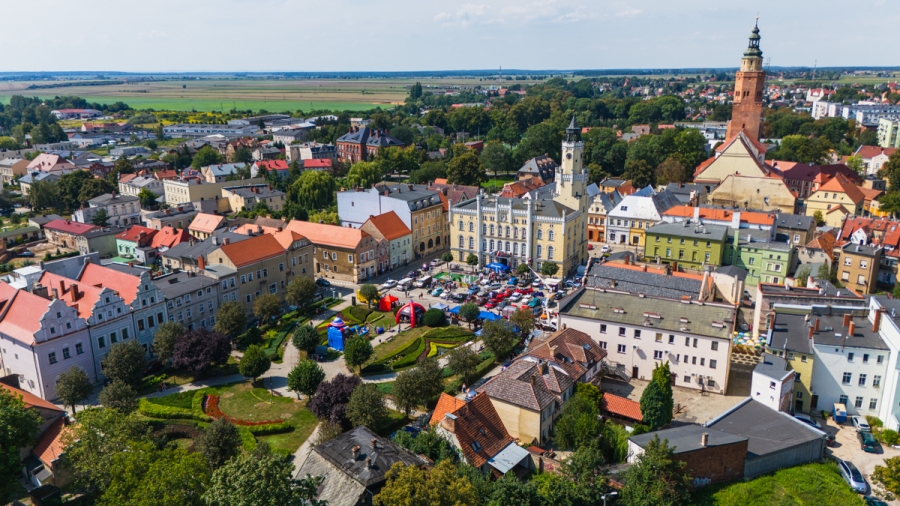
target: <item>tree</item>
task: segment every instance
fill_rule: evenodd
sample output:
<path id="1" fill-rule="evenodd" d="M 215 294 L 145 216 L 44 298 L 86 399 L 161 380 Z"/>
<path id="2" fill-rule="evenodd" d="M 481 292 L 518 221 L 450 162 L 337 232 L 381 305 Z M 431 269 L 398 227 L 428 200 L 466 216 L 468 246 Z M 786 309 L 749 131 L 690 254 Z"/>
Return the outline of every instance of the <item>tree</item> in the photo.
<path id="1" fill-rule="evenodd" d="M 223 157 L 216 149 L 209 145 L 206 145 L 199 149 L 193 158 L 191 165 L 194 169 L 199 171 L 202 168 L 211 165 L 219 164 L 223 162 Z"/>
<path id="2" fill-rule="evenodd" d="M 292 184 L 289 190 L 288 195 L 291 200 L 295 200 L 301 208 L 309 210 L 314 209 L 321 209 L 327 207 L 333 201 L 336 188 L 336 183 L 333 177 L 325 171 L 319 171 L 309 170 L 303 172 L 299 178 Z"/>
<path id="3" fill-rule="evenodd" d="M 317 212 L 309 213 L 308 221 L 312 223 L 317 223 L 337 225 L 342 224 L 337 211 L 322 210 Z"/>
<path id="4" fill-rule="evenodd" d="M 236 301 L 228 301 L 220 305 L 216 313 L 216 322 L 214 326 L 214 330 L 229 337 L 233 338 L 242 333 L 247 324 L 247 318 L 240 303 Z"/>
<path id="5" fill-rule="evenodd" d="M 200 499 L 210 479 L 210 470 L 200 455 L 181 449 L 166 448 L 158 449 L 152 442 L 142 442 L 125 451 L 112 455 L 111 461 L 121 472 L 113 474 L 109 483 L 96 502 L 101 505 L 124 504 L 150 504 L 164 506 L 199 506 L 203 504 Z"/>
<path id="6" fill-rule="evenodd" d="M 399 373 L 396 378 L 392 390 L 395 405 L 407 415 L 419 405 L 419 393 L 417 390 L 417 379 L 414 369 L 410 369 Z"/>
<path id="7" fill-rule="evenodd" d="M 0 388 L 0 503 L 6 504 L 12 499 L 11 495 L 14 489 L 18 488 L 17 478 L 21 473 L 20 448 L 33 446 L 43 420 L 38 411 L 27 406 L 21 397 L 5 389 Z"/>
<path id="8" fill-rule="evenodd" d="M 595 405 L 586 397 L 577 395 L 570 398 L 563 406 L 562 411 L 555 425 L 555 440 L 562 448 L 571 449 L 576 449 L 587 446 L 591 446 L 600 435 L 601 425 L 599 418 L 599 407 Z"/>
<path id="9" fill-rule="evenodd" d="M 886 491 L 896 496 L 900 495 L 900 457 L 892 457 L 884 460 L 884 466 L 880 465 L 876 465 L 873 473 L 871 477 L 873 482 L 880 484 Z"/>
<path id="10" fill-rule="evenodd" d="M 160 360 L 165 361 L 173 357 L 176 343 L 184 335 L 184 329 L 181 324 L 174 322 L 166 322 L 158 326 L 156 334 L 154 336 L 153 347 Z"/>
<path id="11" fill-rule="evenodd" d="M 425 184 L 433 181 L 439 178 L 447 178 L 447 171 L 446 164 L 442 161 L 435 161 L 422 163 L 419 169 L 411 171 L 409 175 L 409 182 L 416 184 Z"/>
<path id="12" fill-rule="evenodd" d="M 318 290 L 318 286 L 312 277 L 301 276 L 294 279 L 288 284 L 285 298 L 288 303 L 299 308 L 304 308 L 311 304 Z"/>
<path id="13" fill-rule="evenodd" d="M 619 501 L 625 506 L 643 506 L 647 505 L 662 506 L 676 506 L 690 503 L 690 493 L 692 486 L 692 479 L 685 470 L 686 462 L 673 459 L 673 448 L 669 447 L 667 440 L 660 441 L 657 435 L 649 442 L 643 454 L 639 455 L 637 464 L 627 470 L 623 480 L 625 484 L 620 493 Z"/>
<path id="14" fill-rule="evenodd" d="M 289 373 L 287 379 L 288 389 L 297 393 L 298 400 L 301 394 L 311 397 L 316 391 L 318 387 L 325 378 L 325 373 L 321 367 L 313 360 L 306 359 L 299 362 Z"/>
<path id="15" fill-rule="evenodd" d="M 863 161 L 861 156 L 857 155 L 853 155 L 848 158 L 845 164 L 852 170 L 858 174 L 865 176 L 866 169 Z"/>
<path id="16" fill-rule="evenodd" d="M 352 393 L 363 381 L 358 377 L 339 374 L 333 378 L 320 384 L 314 396 L 307 406 L 310 411 L 320 420 L 325 420 L 347 427 L 346 406 Z"/>
<path id="17" fill-rule="evenodd" d="M 446 316 L 443 310 L 435 308 L 431 308 L 426 311 L 424 315 L 423 320 L 424 325 L 432 328 L 443 327 L 447 325 Z"/>
<path id="18" fill-rule="evenodd" d="M 447 175 L 448 183 L 454 183 L 464 185 L 478 185 L 487 180 L 483 167 L 475 151 L 468 150 L 462 154 L 452 158 L 447 165 Z"/>
<path id="19" fill-rule="evenodd" d="M 584 398 L 599 409 L 602 398 L 602 393 L 598 387 L 590 383 L 576 383 L 575 388 L 575 395 Z"/>
<path id="20" fill-rule="evenodd" d="M 165 139 L 165 136 L 163 124 L 160 122 L 161 123 L 157 123 L 156 127 L 154 129 L 155 138 L 159 141 Z"/>
<path id="21" fill-rule="evenodd" d="M 95 213 L 91 219 L 91 224 L 101 227 L 105 227 L 109 226 L 109 217 L 107 212 L 105 208 L 101 208 Z"/>
<path id="22" fill-rule="evenodd" d="M 467 302 L 460 306 L 459 314 L 460 318 L 468 323 L 470 328 L 472 324 L 480 317 L 480 310 L 477 305 L 471 302 Z"/>
<path id="23" fill-rule="evenodd" d="M 516 270 L 519 275 L 521 276 L 525 276 L 525 275 L 530 273 L 531 269 L 527 264 L 523 263 L 518 265 Z"/>
<path id="24" fill-rule="evenodd" d="M 36 181 L 31 185 L 27 200 L 32 209 L 37 211 L 53 207 L 58 203 L 57 196 L 56 185 L 47 181 Z"/>
<path id="25" fill-rule="evenodd" d="M 508 505 L 527 506 L 541 506 L 542 503 L 541 498 L 538 494 L 534 481 L 521 482 L 513 472 L 508 472 L 494 483 L 490 497 L 487 506 L 504 506 Z M 551 502 L 551 504 L 562 504 L 558 502 Z"/>
<path id="26" fill-rule="evenodd" d="M 686 176 L 684 166 L 676 159 L 670 156 L 656 168 L 656 180 L 658 185 L 666 185 L 671 182 L 678 183 L 684 182 Z"/>
<path id="27" fill-rule="evenodd" d="M 359 294 L 361 297 L 366 299 L 367 306 L 371 309 L 371 302 L 379 297 L 379 293 L 378 289 L 375 285 L 371 284 L 362 284 L 359 290 Z"/>
<path id="28" fill-rule="evenodd" d="M 281 301 L 277 295 L 273 294 L 266 294 L 258 296 L 254 301 L 253 308 L 254 315 L 264 323 L 268 323 L 282 312 Z"/>
<path id="29" fill-rule="evenodd" d="M 210 506 L 257 506 L 261 505 L 296 506 L 325 506 L 322 502 L 315 500 L 318 484 L 322 479 L 308 476 L 299 480 L 291 479 L 295 464 L 277 455 L 270 453 L 261 457 L 248 454 L 242 454 L 230 460 L 223 466 L 213 472 L 209 487 L 203 495 L 203 501 Z"/>
<path id="30" fill-rule="evenodd" d="M 464 384 L 469 385 L 469 379 L 475 372 L 481 360 L 478 354 L 470 346 L 458 346 L 450 351 L 448 355 L 448 361 L 447 366 L 456 374 L 462 378 Z"/>
<path id="31" fill-rule="evenodd" d="M 384 395 L 374 383 L 364 383 L 355 389 L 351 395 L 348 403 L 346 407 L 346 415 L 352 426 L 356 427 L 362 425 L 374 431 L 380 430 L 384 425 L 388 418 L 388 413 L 385 401 Z"/>
<path id="32" fill-rule="evenodd" d="M 143 377 L 144 371 L 146 368 L 146 359 L 145 350 L 135 338 L 131 340 L 112 345 L 109 352 L 103 360 L 103 373 L 111 380 L 119 380 L 134 387 L 139 385 Z"/>
<path id="33" fill-rule="evenodd" d="M 242 375 L 251 379 L 251 382 L 254 382 L 271 367 L 271 361 L 263 349 L 257 345 L 251 345 L 246 350 L 240 360 L 239 365 L 239 371 Z"/>
<path id="34" fill-rule="evenodd" d="M 345 361 L 348 366 L 352 368 L 357 368 L 362 366 L 373 355 L 373 349 L 370 342 L 366 336 L 356 336 L 351 338 L 345 343 L 344 354 Z"/>
<path id="35" fill-rule="evenodd" d="M 176 342 L 172 352 L 173 366 L 183 369 L 196 377 L 205 375 L 214 367 L 225 365 L 230 355 L 231 346 L 227 337 L 221 333 L 202 328 L 186 332 Z"/>
<path id="36" fill-rule="evenodd" d="M 651 381 L 647 386 L 641 396 L 640 405 L 642 415 L 645 424 L 649 426 L 652 430 L 656 430 L 664 426 L 670 422 L 672 418 L 672 411 L 667 409 L 672 400 L 667 399 L 662 387 L 657 381 Z"/>
<path id="37" fill-rule="evenodd" d="M 149 209 L 157 205 L 157 200 L 156 200 L 159 196 L 147 188 L 143 188 L 137 196 L 140 200 L 140 205 L 142 208 Z"/>
<path id="38" fill-rule="evenodd" d="M 396 405 L 408 415 L 417 405 L 425 405 L 440 395 L 443 389 L 442 373 L 436 359 L 432 358 L 420 359 L 416 367 L 402 372 L 397 376 L 392 393 Z"/>
<path id="39" fill-rule="evenodd" d="M 524 339 L 531 335 L 534 328 L 534 316 L 533 311 L 529 308 L 522 307 L 515 311 L 510 315 L 509 320 L 516 328 L 518 328 L 520 337 Z"/>
<path id="40" fill-rule="evenodd" d="M 900 190 L 894 190 L 890 191 L 878 198 L 879 210 L 894 216 L 900 213 Z"/>
<path id="41" fill-rule="evenodd" d="M 795 275 L 795 285 L 799 287 L 806 287 L 808 278 L 811 273 L 811 267 L 807 266 L 802 266 L 804 267 L 799 268 Z"/>
<path id="42" fill-rule="evenodd" d="M 892 191 L 900 190 L 900 151 L 896 151 L 890 155 L 888 160 L 883 165 L 878 174 L 879 178 L 886 179 L 888 183 L 888 190 Z"/>
<path id="43" fill-rule="evenodd" d="M 407 431 L 403 430 L 397 431 L 392 437 L 393 442 L 417 455 L 423 455 L 431 459 L 435 462 L 446 460 L 456 461 L 458 457 L 456 451 L 446 438 L 441 437 L 436 430 L 432 430 L 430 426 L 426 426 L 418 435 L 414 435 Z"/>
<path id="44" fill-rule="evenodd" d="M 238 147 L 234 152 L 232 159 L 233 162 L 238 163 L 243 163 L 250 164 L 253 162 L 252 153 L 248 148 L 242 147 Z"/>
<path id="45" fill-rule="evenodd" d="M 376 506 L 446 506 L 473 505 L 479 502 L 472 485 L 466 477 L 459 476 L 453 463 L 449 460 L 440 461 L 433 469 L 426 470 L 416 466 L 407 466 L 399 462 L 394 465 L 387 474 L 387 481 L 372 503 Z"/>
<path id="46" fill-rule="evenodd" d="M 314 327 L 310 325 L 299 325 L 293 333 L 292 342 L 296 349 L 307 352 L 307 356 L 311 356 L 315 351 L 321 340 L 320 336 Z"/>
<path id="47" fill-rule="evenodd" d="M 347 184 L 352 188 L 370 188 L 376 183 L 381 182 L 384 175 L 380 164 L 375 161 L 369 162 L 361 161 L 352 165 L 347 176 Z"/>
<path id="48" fill-rule="evenodd" d="M 471 266 L 474 267 L 478 265 L 479 263 L 479 258 L 475 254 L 471 253 L 470 252 L 466 258 L 466 263 Z"/>
<path id="49" fill-rule="evenodd" d="M 66 406 L 71 406 L 74 415 L 76 411 L 76 404 L 80 403 L 88 399 L 93 391 L 93 386 L 88 376 L 84 370 L 77 366 L 73 366 L 59 375 L 56 382 L 56 395 Z"/>
<path id="50" fill-rule="evenodd" d="M 442 253 L 441 260 L 444 262 L 451 262 L 455 259 L 452 253 L 448 251 L 443 254 Z"/>
<path id="51" fill-rule="evenodd" d="M 542 122 L 528 127 L 524 134 L 522 139 L 516 147 L 516 154 L 519 160 L 522 161 L 546 154 L 553 159 L 559 160 L 561 153 L 561 145 L 563 140 L 562 131 L 559 126 L 546 122 Z"/>
<path id="52" fill-rule="evenodd" d="M 674 411 L 674 405 L 672 383 L 672 377 L 668 361 L 661 363 L 657 363 L 653 370 L 652 379 L 660 385 L 663 394 L 666 399 L 668 399 L 668 403 L 663 408 L 664 412 L 670 413 L 669 419 L 666 422 L 667 425 L 672 419 L 671 413 Z"/>
<path id="53" fill-rule="evenodd" d="M 228 461 L 239 453 L 242 445 L 241 437 L 237 427 L 230 422 L 225 417 L 221 417 L 209 424 L 198 441 L 199 450 L 213 470 L 218 469 Z"/>
<path id="54" fill-rule="evenodd" d="M 558 272 L 559 268 L 558 263 L 546 261 L 542 263 L 541 270 L 541 274 L 544 276 L 554 276 Z"/>
<path id="55" fill-rule="evenodd" d="M 484 323 L 482 334 L 482 340 L 486 348 L 493 353 L 498 361 L 501 361 L 511 354 L 520 341 L 519 337 L 514 330 L 512 325 L 509 321 L 503 320 L 498 321 L 489 321 Z"/>
<path id="56" fill-rule="evenodd" d="M 625 173 L 628 178 L 632 180 L 632 185 L 636 188 L 642 188 L 653 184 L 654 176 L 654 171 L 652 166 L 647 161 L 640 159 L 634 159 L 630 158 L 626 161 L 625 168 Z"/>
<path id="57" fill-rule="evenodd" d="M 118 380 L 114 380 L 102 389 L 99 395 L 99 403 L 106 408 L 115 409 L 123 413 L 130 413 L 137 409 L 137 393 L 132 386 L 117 379 Z"/>
<path id="58" fill-rule="evenodd" d="M 501 173 L 507 173 L 513 169 L 514 165 L 514 160 L 511 153 L 504 145 L 499 142 L 487 142 L 484 147 L 479 158 L 485 169 L 493 172 L 495 178 Z"/>
<path id="59" fill-rule="evenodd" d="M 813 217 L 816 222 L 817 226 L 821 226 L 825 224 L 825 221 L 823 213 L 819 210 L 817 210 L 816 212 L 815 210 Z"/>

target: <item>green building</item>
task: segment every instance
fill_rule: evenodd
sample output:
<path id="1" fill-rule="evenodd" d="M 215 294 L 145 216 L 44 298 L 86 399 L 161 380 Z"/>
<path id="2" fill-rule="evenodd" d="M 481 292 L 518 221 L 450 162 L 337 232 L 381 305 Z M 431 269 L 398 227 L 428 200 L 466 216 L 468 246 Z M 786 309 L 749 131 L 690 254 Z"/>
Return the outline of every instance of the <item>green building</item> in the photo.
<path id="1" fill-rule="evenodd" d="M 768 283 L 783 284 L 786 276 L 790 275 L 795 249 L 793 245 L 789 244 L 787 236 L 779 235 L 774 239 L 770 230 L 728 229 L 728 242 L 725 249 L 724 264 L 739 267 L 748 272 L 745 282 L 745 287 L 754 287 L 761 282 Z M 783 237 L 783 241 L 778 240 Z"/>
<path id="2" fill-rule="evenodd" d="M 687 269 L 701 270 L 706 265 L 721 266 L 727 239 L 728 227 L 721 225 L 695 225 L 686 221 L 677 223 L 661 223 L 646 229 L 646 237 L 645 258 L 647 262 L 675 263 Z"/>

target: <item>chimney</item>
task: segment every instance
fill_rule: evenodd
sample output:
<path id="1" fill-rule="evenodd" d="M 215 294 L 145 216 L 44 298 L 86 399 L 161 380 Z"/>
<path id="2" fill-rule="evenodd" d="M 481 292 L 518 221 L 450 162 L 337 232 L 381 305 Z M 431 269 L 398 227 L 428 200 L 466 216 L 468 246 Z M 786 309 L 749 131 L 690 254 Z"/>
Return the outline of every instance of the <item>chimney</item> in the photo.
<path id="1" fill-rule="evenodd" d="M 566 330 L 567 329 L 567 325 L 568 324 L 564 323 L 562 325 L 562 330 Z"/>
<path id="2" fill-rule="evenodd" d="M 813 339 L 814 335 L 815 327 L 811 326 L 809 328 L 808 337 L 809 339 Z"/>
<path id="3" fill-rule="evenodd" d="M 375 450 L 377 449 L 377 440 L 376 438 L 372 438 L 370 442 L 371 444 L 372 449 Z"/>
<path id="4" fill-rule="evenodd" d="M 708 446 L 708 440 L 709 434 L 705 432 L 701 434 L 701 447 L 705 447 L 704 448 Z"/>
<path id="5" fill-rule="evenodd" d="M 64 284 L 64 280 L 60 279 L 59 282 L 59 292 L 60 294 L 64 294 L 65 292 Z"/>
<path id="6" fill-rule="evenodd" d="M 205 260 L 202 255 L 199 255 L 197 259 L 197 263 L 199 271 L 200 270 L 204 270 L 205 268 Z"/>
<path id="7" fill-rule="evenodd" d="M 225 237 L 224 239 L 223 237 L 223 245 L 227 245 L 230 244 L 230 238 Z"/>
<path id="8" fill-rule="evenodd" d="M 367 469 L 371 469 L 371 459 L 370 457 L 366 457 L 365 462 L 365 468 Z"/>
<path id="9" fill-rule="evenodd" d="M 128 263 L 129 267 L 133 267 L 134 266 L 133 261 L 129 261 Z"/>
<path id="10" fill-rule="evenodd" d="M 817 332 L 819 331 L 820 319 L 819 317 L 816 317 L 814 326 L 815 332 Z"/>
<path id="11" fill-rule="evenodd" d="M 77 284 L 72 284 L 70 288 L 72 295 L 72 301 L 75 302 L 79 300 L 81 294 L 79 293 Z"/>
<path id="12" fill-rule="evenodd" d="M 880 307 L 876 312 L 873 319 L 872 332 L 875 333 L 879 332 L 880 326 L 880 322 L 882 317 L 883 311 Z"/>
<path id="13" fill-rule="evenodd" d="M 845 314 L 843 315 L 842 324 L 842 328 L 844 328 L 848 327 L 851 320 L 851 315 L 849 314 Z"/>
<path id="14" fill-rule="evenodd" d="M 532 375 L 530 378 L 530 382 L 533 387 L 536 383 L 536 379 L 537 377 L 536 375 Z"/>
<path id="15" fill-rule="evenodd" d="M 550 347 L 551 355 L 551 356 L 555 357 L 558 348 L 559 347 L 555 345 Z"/>
<path id="16" fill-rule="evenodd" d="M 852 337 L 854 336 L 855 328 L 855 323 L 851 320 L 848 326 L 848 337 Z"/>
<path id="17" fill-rule="evenodd" d="M 456 423 L 457 417 L 451 413 L 447 413 L 441 421 L 442 427 L 452 433 L 456 433 Z"/>
<path id="18" fill-rule="evenodd" d="M 53 288 L 52 291 L 52 298 L 55 299 L 53 300 L 58 299 L 59 293 L 58 295 L 58 290 L 55 288 Z"/>
<path id="19" fill-rule="evenodd" d="M 630 256 L 626 254 L 624 258 L 624 264 L 626 265 L 630 265 Z"/>
<path id="20" fill-rule="evenodd" d="M 696 205 L 693 209 L 693 217 L 694 223 L 698 223 L 700 216 L 700 207 Z"/>
<path id="21" fill-rule="evenodd" d="M 408 185 L 408 190 L 412 191 L 413 189 L 413 185 L 411 184 Z"/>

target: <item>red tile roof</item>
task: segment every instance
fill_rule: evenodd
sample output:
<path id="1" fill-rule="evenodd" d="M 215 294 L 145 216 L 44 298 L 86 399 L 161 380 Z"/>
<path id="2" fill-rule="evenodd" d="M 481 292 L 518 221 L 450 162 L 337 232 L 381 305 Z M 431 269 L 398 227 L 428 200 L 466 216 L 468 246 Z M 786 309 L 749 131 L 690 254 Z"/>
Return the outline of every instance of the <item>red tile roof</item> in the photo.
<path id="1" fill-rule="evenodd" d="M 45 225 L 44 228 L 74 235 L 82 235 L 95 229 L 99 229 L 100 227 L 90 224 L 79 223 L 69 220 L 56 219 L 50 222 Z"/>
<path id="2" fill-rule="evenodd" d="M 341 226 L 307 222 L 298 220 L 293 220 L 288 224 L 286 229 L 300 234 L 304 236 L 314 244 L 349 249 L 355 249 L 364 238 L 371 237 L 365 232 L 354 228 Z"/>
<path id="3" fill-rule="evenodd" d="M 332 164 L 331 160 L 326 158 L 320 159 L 308 159 L 303 161 L 303 167 L 307 169 L 316 169 L 331 168 Z"/>
<path id="4" fill-rule="evenodd" d="M 254 163 L 258 169 L 265 168 L 270 171 L 272 170 L 281 171 L 289 170 L 289 166 L 285 160 L 261 160 Z"/>
<path id="5" fill-rule="evenodd" d="M 0 387 L 10 392 L 14 395 L 20 397 L 28 408 L 36 407 L 60 412 L 64 412 L 66 411 L 50 402 L 40 398 L 31 393 L 0 382 Z"/>
<path id="6" fill-rule="evenodd" d="M 286 251 L 294 242 L 301 240 L 306 239 L 304 236 L 295 232 L 287 230 L 281 230 L 283 231 L 276 232 L 272 234 L 273 236 Z"/>
<path id="7" fill-rule="evenodd" d="M 865 188 L 859 187 L 860 191 L 863 193 L 865 201 L 871 201 L 876 199 L 886 192 L 882 190 L 870 188 Z"/>
<path id="8" fill-rule="evenodd" d="M 158 232 L 154 229 L 137 225 L 133 225 L 133 226 L 115 237 L 118 241 L 119 239 L 127 241 L 136 242 L 140 239 L 149 239 Z"/>
<path id="9" fill-rule="evenodd" d="M 766 225 L 773 225 L 775 221 L 775 215 L 768 213 L 749 211 L 740 211 L 740 221 L 744 223 Z M 714 208 L 701 207 L 699 217 L 707 220 L 726 221 L 730 222 L 733 218 L 735 211 L 731 210 Z M 686 204 L 672 207 L 665 211 L 663 215 L 689 218 L 693 218 L 694 207 Z"/>
<path id="10" fill-rule="evenodd" d="M 153 238 L 151 245 L 152 248 L 170 248 L 180 243 L 189 241 L 191 238 L 188 232 L 183 229 L 176 229 L 171 226 L 165 226 L 157 232 Z"/>
<path id="11" fill-rule="evenodd" d="M 92 263 L 87 263 L 84 268 L 79 278 L 79 282 L 98 287 L 106 287 L 116 291 L 126 304 L 132 304 L 136 297 L 140 282 L 139 277 Z"/>
<path id="12" fill-rule="evenodd" d="M 642 422 L 642 414 L 640 408 L 640 403 L 629 399 L 604 392 L 601 401 L 601 410 L 620 418 L 624 418 L 638 422 Z"/>
<path id="13" fill-rule="evenodd" d="M 65 446 L 62 440 L 65 433 L 69 430 L 65 423 L 64 418 L 60 417 L 39 437 L 32 451 L 45 465 L 48 471 L 53 470 L 52 463 L 55 461 L 65 452 Z"/>
<path id="14" fill-rule="evenodd" d="M 27 345 L 35 344 L 34 333 L 40 329 L 40 319 L 46 311 L 49 304 L 48 300 L 23 290 L 18 290 L 5 283 L 0 283 L 0 298 L 8 308 L 0 324 L 0 332 L 10 336 Z"/>
<path id="15" fill-rule="evenodd" d="M 93 286 L 83 283 L 46 271 L 45 270 L 40 279 L 40 283 L 51 291 L 55 289 L 57 297 L 65 302 L 68 306 L 77 309 L 79 317 L 86 319 L 90 318 L 93 314 L 93 310 L 100 298 L 102 288 Z"/>
<path id="16" fill-rule="evenodd" d="M 865 195 L 861 190 L 842 174 L 839 173 L 818 188 L 818 191 L 839 192 L 847 195 L 853 203 L 859 203 L 865 199 Z"/>
<path id="17" fill-rule="evenodd" d="M 863 145 L 858 148 L 855 154 L 865 159 L 869 159 L 882 154 L 889 156 L 898 150 L 895 148 L 883 148 L 879 146 L 873 146 Z"/>
<path id="18" fill-rule="evenodd" d="M 171 169 L 167 170 L 160 170 L 155 172 L 154 175 L 157 180 L 177 179 L 177 175 L 176 171 Z"/>
<path id="19" fill-rule="evenodd" d="M 454 433 L 468 462 L 478 468 L 514 441 L 507 431 L 490 399 L 486 393 L 479 393 L 470 401 L 458 409 L 453 413 L 456 417 Z M 477 442 L 479 450 L 475 450 L 472 445 Z"/>
<path id="20" fill-rule="evenodd" d="M 432 426 L 441 422 L 446 414 L 454 412 L 465 404 L 464 400 L 455 397 L 446 393 L 441 393 L 438 401 L 434 409 L 430 422 Z"/>
<path id="21" fill-rule="evenodd" d="M 272 235 L 264 234 L 239 242 L 222 245 L 220 249 L 232 262 L 237 268 L 247 265 L 276 257 L 285 253 L 285 249 Z"/>
<path id="22" fill-rule="evenodd" d="M 390 211 L 377 216 L 372 216 L 368 219 L 383 236 L 389 241 L 411 234 L 410 230 L 394 211 Z"/>

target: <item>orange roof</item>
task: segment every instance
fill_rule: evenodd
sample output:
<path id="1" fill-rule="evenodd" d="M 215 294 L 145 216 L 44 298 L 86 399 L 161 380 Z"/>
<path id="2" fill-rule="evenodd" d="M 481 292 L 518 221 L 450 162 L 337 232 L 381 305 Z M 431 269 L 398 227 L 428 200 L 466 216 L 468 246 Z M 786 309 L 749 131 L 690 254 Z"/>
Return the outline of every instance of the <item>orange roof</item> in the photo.
<path id="1" fill-rule="evenodd" d="M 821 249 L 829 258 L 833 258 L 833 251 L 836 241 L 836 235 L 835 230 L 830 230 L 817 236 L 804 246 L 807 248 L 814 249 Z"/>
<path id="2" fill-rule="evenodd" d="M 699 175 L 701 173 L 711 164 L 716 160 L 716 157 L 711 157 L 706 160 L 700 163 L 695 170 L 694 175 L 695 176 Z"/>
<path id="3" fill-rule="evenodd" d="M 481 392 L 453 413 L 457 418 L 455 422 L 456 429 L 454 433 L 468 462 L 475 467 L 479 467 L 492 458 L 514 441 L 507 431 L 503 423 L 486 392 Z M 478 451 L 473 448 L 473 444 L 477 442 Z"/>
<path id="4" fill-rule="evenodd" d="M 377 216 L 372 216 L 368 219 L 383 236 L 389 241 L 411 234 L 410 230 L 394 211 L 390 211 Z"/>
<path id="5" fill-rule="evenodd" d="M 79 317 L 86 319 L 92 317 L 93 309 L 100 298 L 101 288 L 85 284 L 45 270 L 40 279 L 40 283 L 51 291 L 56 288 L 58 298 L 66 302 L 67 305 L 77 310 Z M 77 293 L 73 290 L 73 286 L 77 286 Z"/>
<path id="6" fill-rule="evenodd" d="M 720 153 L 723 152 L 736 140 L 740 138 L 742 141 L 746 141 L 745 146 L 748 142 L 759 153 L 766 153 L 766 147 L 757 140 L 746 134 L 743 129 L 729 139 L 726 139 L 715 151 Z"/>
<path id="7" fill-rule="evenodd" d="M 430 422 L 431 426 L 438 424 L 448 413 L 452 413 L 461 407 L 465 405 L 465 401 L 448 394 L 442 392 L 434 409 Z"/>
<path id="8" fill-rule="evenodd" d="M 177 178 L 177 174 L 175 170 L 167 169 L 169 170 L 157 170 L 154 174 L 157 180 L 173 179 Z"/>
<path id="9" fill-rule="evenodd" d="M 355 249 L 363 239 L 370 236 L 366 232 L 353 228 L 327 224 L 313 223 L 297 220 L 293 220 L 287 224 L 286 229 L 303 235 L 313 243 L 323 245 L 341 248 L 351 249 Z"/>
<path id="10" fill-rule="evenodd" d="M 116 239 L 119 239 L 127 241 L 135 242 L 143 238 L 148 238 L 156 233 L 157 231 L 150 228 L 137 225 L 133 225 L 127 230 L 116 236 Z"/>
<path id="11" fill-rule="evenodd" d="M 300 240 L 305 239 L 305 237 L 295 232 L 287 230 L 284 230 L 273 233 L 272 235 L 286 251 L 291 245 L 293 243 Z"/>
<path id="12" fill-rule="evenodd" d="M 234 233 L 245 235 L 264 234 L 274 234 L 280 231 L 280 227 L 273 227 L 260 225 L 252 223 L 249 223 L 242 225 L 234 230 Z"/>
<path id="13" fill-rule="evenodd" d="M 188 230 L 206 233 L 211 233 L 220 227 L 225 218 L 222 216 L 203 213 L 199 213 L 194 218 L 188 228 Z"/>
<path id="14" fill-rule="evenodd" d="M 254 163 L 259 168 L 265 168 L 268 170 L 274 170 L 279 171 L 284 170 L 288 170 L 289 166 L 285 160 L 261 160 Z"/>
<path id="15" fill-rule="evenodd" d="M 740 211 L 740 221 L 748 224 L 771 225 L 775 224 L 775 215 L 767 213 L 748 211 Z M 699 218 L 708 220 L 725 221 L 730 222 L 733 218 L 734 214 L 733 210 L 714 208 L 700 207 Z M 686 204 L 685 205 L 675 206 L 662 213 L 667 216 L 674 216 L 688 218 L 693 218 L 694 207 Z"/>
<path id="16" fill-rule="evenodd" d="M 898 149 L 894 148 L 883 148 L 879 146 L 875 146 L 861 145 L 857 150 L 855 154 L 860 156 L 862 158 L 867 159 L 883 154 L 887 156 L 891 156 Z"/>
<path id="17" fill-rule="evenodd" d="M 675 271 L 670 274 L 667 274 L 666 270 L 662 268 L 657 268 L 645 265 L 626 264 L 613 261 L 602 264 L 607 267 L 612 267 L 635 271 L 647 272 L 647 273 L 659 275 L 669 275 L 676 277 L 681 277 L 687 279 L 701 280 L 704 278 L 702 274 Z"/>
<path id="18" fill-rule="evenodd" d="M 0 332 L 8 335 L 27 345 L 35 344 L 34 333 L 40 329 L 40 320 L 49 304 L 48 300 L 23 290 L 18 290 L 5 283 L 0 283 L 0 300 L 5 301 L 8 308 L 0 324 Z"/>
<path id="19" fill-rule="evenodd" d="M 860 187 L 859 190 L 863 193 L 865 201 L 871 201 L 876 199 L 881 196 L 884 192 L 884 190 L 875 189 L 869 188 L 864 188 Z"/>
<path id="20" fill-rule="evenodd" d="M 126 304 L 132 304 L 136 297 L 140 281 L 139 277 L 92 263 L 87 263 L 84 268 L 79 278 L 80 282 L 97 287 L 106 287 L 116 291 Z"/>
<path id="21" fill-rule="evenodd" d="M 65 451 L 65 447 L 62 440 L 62 436 L 69 430 L 65 424 L 64 418 L 61 417 L 54 421 L 51 425 L 38 439 L 32 451 L 47 467 L 48 470 L 53 470 L 52 463 L 58 459 Z"/>
<path id="22" fill-rule="evenodd" d="M 434 184 L 448 184 L 448 180 L 445 178 L 437 178 L 434 180 Z"/>
<path id="23" fill-rule="evenodd" d="M 3 388 L 10 392 L 14 395 L 20 397 L 28 408 L 37 407 L 61 412 L 65 412 L 65 410 L 55 405 L 50 402 L 40 398 L 31 393 L 0 382 L 0 388 Z"/>
<path id="24" fill-rule="evenodd" d="M 825 213 L 829 214 L 837 212 L 841 212 L 846 215 L 847 215 L 851 214 L 849 210 L 842 204 L 840 204 L 837 206 L 832 208 Z"/>
<path id="25" fill-rule="evenodd" d="M 774 167 L 781 171 L 786 171 L 794 167 L 798 162 L 779 160 L 771 160 L 767 162 Z"/>
<path id="26" fill-rule="evenodd" d="M 180 229 L 176 229 L 171 226 L 165 226 L 157 232 L 152 241 L 151 246 L 153 248 L 162 248 L 160 247 L 170 248 L 176 245 L 190 240 L 190 235 L 186 230 Z"/>
<path id="27" fill-rule="evenodd" d="M 823 191 L 845 193 L 852 202 L 857 203 L 865 199 L 864 194 L 860 189 L 851 182 L 842 174 L 839 173 L 818 188 L 818 191 Z"/>
<path id="28" fill-rule="evenodd" d="M 138 174 L 130 174 L 121 174 L 120 173 L 118 182 L 122 183 L 126 183 L 138 176 L 136 175 Z"/>
<path id="29" fill-rule="evenodd" d="M 626 418 L 638 422 L 642 422 L 642 415 L 640 407 L 640 403 L 629 399 L 604 392 L 601 399 L 601 410 L 622 418 Z"/>
<path id="30" fill-rule="evenodd" d="M 221 251 L 229 258 L 236 267 L 240 267 L 272 258 L 285 254 L 285 249 L 271 234 L 264 234 L 242 241 L 226 244 L 220 247 Z"/>

